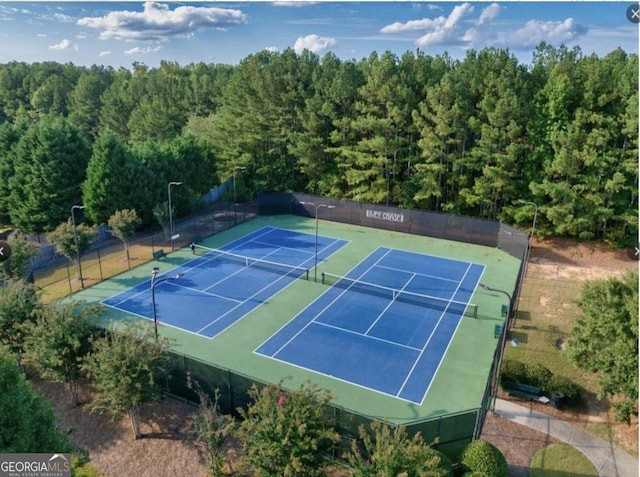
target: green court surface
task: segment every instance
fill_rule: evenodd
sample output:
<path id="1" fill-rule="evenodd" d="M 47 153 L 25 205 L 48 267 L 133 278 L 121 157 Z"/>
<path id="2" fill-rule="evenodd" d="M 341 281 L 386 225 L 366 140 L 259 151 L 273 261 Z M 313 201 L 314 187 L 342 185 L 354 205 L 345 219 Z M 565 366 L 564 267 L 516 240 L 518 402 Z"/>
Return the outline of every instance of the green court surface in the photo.
<path id="1" fill-rule="evenodd" d="M 448 414 L 477 409 L 482 406 L 494 354 L 498 345 L 495 328 L 505 322 L 500 309 L 507 304 L 506 295 L 477 288 L 470 302 L 478 305 L 478 318 L 463 317 L 422 405 L 401 400 L 256 354 L 254 350 L 327 290 L 327 286 L 313 280 L 314 274 L 312 269 L 309 280 L 299 279 L 213 339 L 210 339 L 159 324 L 159 336 L 170 338 L 175 352 L 255 379 L 259 382 L 278 383 L 282 378 L 291 377 L 284 385 L 294 388 L 308 380 L 333 392 L 335 406 L 398 424 L 406 424 Z M 318 266 L 318 279 L 323 271 L 343 275 L 379 247 L 388 247 L 481 264 L 486 267 L 480 281 L 491 288 L 511 291 L 515 288 L 520 261 L 497 248 L 475 245 L 320 220 L 319 235 L 347 240 L 348 244 Z M 162 273 L 193 258 L 189 247 L 169 254 L 166 258 L 143 265 L 77 293 L 73 299 L 97 303 L 150 278 L 152 266 L 158 266 Z M 264 226 L 270 226 L 315 234 L 316 220 L 295 216 L 262 216 L 202 241 L 208 247 L 219 248 L 230 242 Z M 105 320 L 123 321 L 141 319 L 109 307 Z"/>

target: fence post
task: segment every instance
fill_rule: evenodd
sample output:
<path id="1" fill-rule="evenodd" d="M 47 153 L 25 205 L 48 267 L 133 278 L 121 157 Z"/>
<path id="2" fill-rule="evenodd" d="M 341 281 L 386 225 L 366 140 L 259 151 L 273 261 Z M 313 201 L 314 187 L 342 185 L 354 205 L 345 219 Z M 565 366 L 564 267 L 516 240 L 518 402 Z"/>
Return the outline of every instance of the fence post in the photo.
<path id="1" fill-rule="evenodd" d="M 101 263 L 100 247 L 97 248 L 97 253 L 99 269 L 100 277 L 100 281 L 104 281 L 103 274 Z"/>
<path id="2" fill-rule="evenodd" d="M 69 267 L 69 263 L 68 261 L 66 265 L 68 282 L 70 293 L 71 294 L 73 294 L 73 291 L 71 281 L 71 277 Z"/>

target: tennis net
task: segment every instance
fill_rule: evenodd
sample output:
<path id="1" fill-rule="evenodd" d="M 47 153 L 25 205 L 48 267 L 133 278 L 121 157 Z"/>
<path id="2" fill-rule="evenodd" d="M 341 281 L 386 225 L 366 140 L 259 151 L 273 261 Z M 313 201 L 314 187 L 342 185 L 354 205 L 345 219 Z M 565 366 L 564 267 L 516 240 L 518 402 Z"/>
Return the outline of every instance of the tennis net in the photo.
<path id="1" fill-rule="evenodd" d="M 452 312 L 462 316 L 466 316 L 477 318 L 478 314 L 478 306 L 475 304 L 450 300 L 384 286 L 345 277 L 329 273 L 322 272 L 322 283 L 360 293 L 386 298 L 391 300 L 413 304 L 421 307 L 443 311 Z"/>
<path id="2" fill-rule="evenodd" d="M 309 269 L 302 267 L 250 257 L 222 250 L 207 247 L 197 244 L 191 244 L 194 252 L 198 251 L 200 255 L 205 256 L 210 259 L 224 262 L 237 264 L 246 267 L 256 268 L 283 275 L 290 275 L 299 278 L 309 279 Z"/>

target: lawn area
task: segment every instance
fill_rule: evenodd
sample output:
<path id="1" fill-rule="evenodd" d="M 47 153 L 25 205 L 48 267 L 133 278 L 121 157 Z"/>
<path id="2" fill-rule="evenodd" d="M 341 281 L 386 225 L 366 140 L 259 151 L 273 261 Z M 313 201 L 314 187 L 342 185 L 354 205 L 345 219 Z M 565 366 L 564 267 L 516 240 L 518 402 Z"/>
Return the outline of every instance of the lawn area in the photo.
<path id="1" fill-rule="evenodd" d="M 529 477 L 569 477 L 576 476 L 587 477 L 591 476 L 598 477 L 598 471 L 590 461 L 579 451 L 567 444 L 563 443 L 554 443 L 540 450 L 535 454 L 530 467 Z"/>
<path id="2" fill-rule="evenodd" d="M 91 286 L 103 280 L 124 272 L 143 263 L 151 261 L 153 252 L 152 247 L 141 244 L 132 244 L 129 249 L 129 261 L 127 261 L 122 243 L 113 240 L 110 245 L 83 255 L 81 262 L 82 273 L 85 287 Z M 77 265 L 68 261 L 55 267 L 49 267 L 35 271 L 35 283 L 42 291 L 42 301 L 50 302 L 81 290 L 81 284 L 78 278 Z"/>
<path id="3" fill-rule="evenodd" d="M 629 426 L 615 422 L 608 401 L 599 401 L 596 397 L 598 389 L 597 378 L 594 374 L 580 370 L 569 362 L 565 350 L 578 310 L 576 303 L 584 283 L 588 281 L 622 275 L 626 271 L 638 266 L 632 261 L 618 263 L 603 261 L 605 266 L 583 263 L 584 255 L 578 255 L 571 260 L 557 260 L 553 263 L 543 259 L 529 265 L 522 291 L 515 322 L 508 336 L 504 359 L 517 360 L 529 365 L 540 364 L 556 374 L 564 376 L 576 382 L 585 389 L 582 405 L 575 409 L 559 411 L 547 405 L 534 404 L 542 413 L 555 414 L 615 445 L 632 455 L 638 457 L 638 426 L 637 419 Z M 517 339 L 517 346 L 511 342 Z"/>

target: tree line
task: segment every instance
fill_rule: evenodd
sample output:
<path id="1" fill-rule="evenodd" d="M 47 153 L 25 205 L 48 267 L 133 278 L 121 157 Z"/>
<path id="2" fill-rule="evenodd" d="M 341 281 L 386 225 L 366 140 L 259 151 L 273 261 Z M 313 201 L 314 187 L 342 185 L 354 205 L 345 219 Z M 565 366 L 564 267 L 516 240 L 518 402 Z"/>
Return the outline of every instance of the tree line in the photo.
<path id="1" fill-rule="evenodd" d="M 530 65 L 523 65 L 507 49 L 470 50 L 462 60 L 415 51 L 398 56 L 387 52 L 356 60 L 341 60 L 331 54 L 262 51 L 245 57 L 238 65 L 161 63 L 156 69 L 135 62 L 131 69 L 51 63 L 11 63 L 0 65 L 0 196 L 0 219 L 27 232 L 48 232 L 67 219 L 71 205 L 83 203 L 88 220 L 100 224 L 118 210 L 135 209 L 145 225 L 153 219 L 153 210 L 167 201 L 166 183 L 180 180 L 184 185 L 174 188 L 178 216 L 195 208 L 198 195 L 237 173 L 238 196 L 250 200 L 260 191 L 302 191 L 338 198 L 498 219 L 527 229 L 536 211 L 538 234 L 602 240 L 621 245 L 635 242 L 637 234 L 638 158 L 638 56 L 618 49 L 603 57 L 583 54 L 579 48 L 553 47 L 542 42 L 535 51 Z"/>

